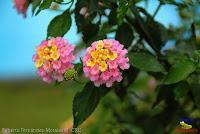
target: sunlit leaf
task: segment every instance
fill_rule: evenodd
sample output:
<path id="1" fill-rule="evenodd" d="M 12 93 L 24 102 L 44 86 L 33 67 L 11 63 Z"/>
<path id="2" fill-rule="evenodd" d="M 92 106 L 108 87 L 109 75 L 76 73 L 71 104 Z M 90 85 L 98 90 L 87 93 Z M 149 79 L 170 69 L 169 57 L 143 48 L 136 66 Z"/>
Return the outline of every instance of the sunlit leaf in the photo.
<path id="1" fill-rule="evenodd" d="M 66 10 L 63 14 L 59 15 L 54 18 L 53 19 L 50 23 L 48 27 L 47 34 L 48 37 L 51 37 L 49 36 L 54 37 L 63 36 L 67 33 L 71 26 L 71 24 L 72 22 L 70 13 L 67 11 Z"/>
<path id="2" fill-rule="evenodd" d="M 172 66 L 172 67 L 166 77 L 164 81 L 165 84 L 171 84 L 176 83 L 185 79 L 193 72 L 195 71 L 196 67 L 194 63 L 190 60 L 185 60 L 183 61 L 182 61 Z"/>
<path id="3" fill-rule="evenodd" d="M 164 68 L 155 57 L 147 53 L 142 52 L 138 52 L 136 53 L 129 53 L 130 64 L 139 69 L 143 71 L 158 72 L 162 72 L 166 70 Z"/>

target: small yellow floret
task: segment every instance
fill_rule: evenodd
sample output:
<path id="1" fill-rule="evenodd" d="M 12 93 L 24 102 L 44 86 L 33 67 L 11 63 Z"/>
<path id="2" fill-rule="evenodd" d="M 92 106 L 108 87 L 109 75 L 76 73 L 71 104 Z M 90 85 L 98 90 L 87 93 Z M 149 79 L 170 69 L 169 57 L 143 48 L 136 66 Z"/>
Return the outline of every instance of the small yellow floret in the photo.
<path id="1" fill-rule="evenodd" d="M 107 65 L 105 61 L 103 61 L 100 63 L 99 70 L 102 72 L 106 71 L 108 66 Z"/>
<path id="2" fill-rule="evenodd" d="M 48 60 L 52 59 L 50 58 L 52 57 L 48 54 L 47 53 L 44 57 L 43 55 L 43 59 Z"/>
<path id="3" fill-rule="evenodd" d="M 42 49 L 39 49 L 37 53 L 39 57 L 42 57 L 44 54 Z"/>
<path id="4" fill-rule="evenodd" d="M 50 49 L 47 47 L 45 47 L 43 51 L 44 51 L 45 54 L 49 54 L 50 53 Z"/>
<path id="5" fill-rule="evenodd" d="M 102 55 L 101 59 L 105 61 L 107 60 L 107 55 Z"/>
<path id="6" fill-rule="evenodd" d="M 97 50 L 102 49 L 104 46 L 104 44 L 102 40 L 100 42 L 99 40 L 96 46 Z"/>
<path id="7" fill-rule="evenodd" d="M 57 46 L 56 45 L 52 45 L 51 50 L 51 52 L 56 52 L 57 50 Z"/>
<path id="8" fill-rule="evenodd" d="M 104 49 L 103 54 L 108 55 L 109 54 L 109 50 L 108 49 Z"/>
<path id="9" fill-rule="evenodd" d="M 38 59 L 35 64 L 36 67 L 38 68 L 42 66 L 43 62 L 43 60 L 39 59 Z"/>
<path id="10" fill-rule="evenodd" d="M 98 53 L 95 51 L 91 51 L 91 54 L 92 58 L 96 59 L 98 57 Z"/>
<path id="11" fill-rule="evenodd" d="M 88 60 L 86 64 L 88 65 L 86 66 L 92 67 L 96 64 L 94 60 Z"/>
<path id="12" fill-rule="evenodd" d="M 51 57 L 53 60 L 57 60 L 59 58 L 59 54 L 56 52 L 52 53 L 51 52 Z"/>
<path id="13" fill-rule="evenodd" d="M 113 52 L 114 53 L 110 53 L 108 56 L 110 60 L 113 60 L 117 58 L 117 53 Z"/>

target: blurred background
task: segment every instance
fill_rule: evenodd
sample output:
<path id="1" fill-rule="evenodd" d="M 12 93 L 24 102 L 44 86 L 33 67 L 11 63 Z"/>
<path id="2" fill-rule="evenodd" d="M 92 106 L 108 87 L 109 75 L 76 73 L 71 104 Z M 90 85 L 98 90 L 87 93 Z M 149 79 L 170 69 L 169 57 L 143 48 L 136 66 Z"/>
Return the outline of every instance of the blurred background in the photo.
<path id="1" fill-rule="evenodd" d="M 30 6 L 27 13 L 27 18 L 23 18 L 23 16 L 18 14 L 15 8 L 12 0 L 7 1 L 0 1 L 0 7 L 1 11 L 0 14 L 1 18 L 0 33 L 0 102 L 0 128 L 52 128 L 57 128 L 69 125 L 72 123 L 72 100 L 75 93 L 80 90 L 82 85 L 72 82 L 66 82 L 56 87 L 52 84 L 47 84 L 41 81 L 36 75 L 36 70 L 33 62 L 32 61 L 32 56 L 35 52 L 35 48 L 40 42 L 46 38 L 46 33 L 47 27 L 51 19 L 63 11 L 47 10 L 43 11 L 37 16 L 32 16 Z M 160 10 L 156 16 L 156 20 L 162 22 L 167 28 L 171 25 L 178 26 L 180 22 L 177 11 L 175 6 L 169 5 L 164 5 Z M 154 89 L 156 83 L 154 79 L 148 77 L 144 74 L 141 74 L 132 87 L 138 89 L 151 89 L 150 92 Z M 97 131 L 97 127 L 101 125 L 102 120 L 109 118 L 109 111 L 106 111 L 108 116 L 102 115 L 101 104 L 92 117 L 92 122 L 99 122 L 95 127 L 95 123 L 91 123 L 89 129 L 92 131 Z M 65 37 L 71 44 L 79 44 L 81 35 L 77 34 L 77 30 L 74 20 L 72 26 L 72 27 Z M 145 3 L 139 3 L 140 6 L 145 6 L 151 14 L 153 13 L 158 5 L 158 1 L 154 0 L 149 0 L 149 4 L 145 5 Z M 141 107 L 144 107 L 141 103 Z"/>

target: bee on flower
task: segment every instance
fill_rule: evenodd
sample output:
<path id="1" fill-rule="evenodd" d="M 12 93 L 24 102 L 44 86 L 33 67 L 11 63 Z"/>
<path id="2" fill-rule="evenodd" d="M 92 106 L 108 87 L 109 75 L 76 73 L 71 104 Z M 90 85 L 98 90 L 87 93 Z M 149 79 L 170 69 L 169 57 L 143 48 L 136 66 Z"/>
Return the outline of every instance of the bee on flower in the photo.
<path id="1" fill-rule="evenodd" d="M 119 82 L 122 81 L 122 75 L 121 70 L 128 69 L 130 65 L 129 65 L 128 61 L 130 60 L 126 57 L 126 55 L 128 51 L 122 47 L 124 46 L 117 41 L 112 39 L 103 39 L 105 40 L 100 40 L 93 43 L 92 43 L 91 47 L 88 48 L 84 57 L 83 58 L 83 69 L 85 76 L 94 82 L 95 86 L 99 86 L 105 84 L 107 88 L 108 87 L 111 87 L 115 81 Z"/>
<path id="2" fill-rule="evenodd" d="M 58 38 L 51 38 L 50 40 L 46 40 L 42 41 L 40 45 L 36 48 L 36 53 L 33 57 L 33 61 L 35 62 L 35 65 L 38 70 L 37 71 L 38 75 L 42 78 L 42 80 L 48 83 L 50 83 L 53 81 L 58 81 L 60 82 L 64 80 L 64 75 L 66 71 L 73 68 L 73 64 L 72 63 L 75 59 L 75 55 L 74 57 L 73 53 L 75 46 L 69 44 L 67 40 L 66 40 L 61 37 L 56 37 Z"/>

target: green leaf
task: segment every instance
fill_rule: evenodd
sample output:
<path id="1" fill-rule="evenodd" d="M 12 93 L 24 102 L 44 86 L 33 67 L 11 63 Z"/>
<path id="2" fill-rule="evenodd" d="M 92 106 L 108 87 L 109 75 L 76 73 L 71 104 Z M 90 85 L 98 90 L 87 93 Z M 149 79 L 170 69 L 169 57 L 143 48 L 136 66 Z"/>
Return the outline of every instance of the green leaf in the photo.
<path id="1" fill-rule="evenodd" d="M 75 7 L 75 11 L 74 9 L 75 15 L 75 20 L 77 28 L 78 33 L 82 31 L 83 24 L 84 26 L 87 22 L 87 19 L 84 18 L 84 16 L 80 14 L 80 12 L 83 7 L 87 7 L 87 5 L 86 1 L 80 0 L 76 2 Z"/>
<path id="2" fill-rule="evenodd" d="M 99 34 L 100 35 L 105 35 L 109 33 L 113 32 L 113 30 L 109 23 L 107 22 L 103 23 L 102 23 L 100 27 Z"/>
<path id="3" fill-rule="evenodd" d="M 111 11 L 108 17 L 108 21 L 110 25 L 116 25 L 118 23 L 117 16 L 117 11 L 115 10 L 111 10 Z"/>
<path id="4" fill-rule="evenodd" d="M 83 67 L 82 60 L 81 63 L 74 64 L 76 65 L 74 67 L 77 72 L 77 75 L 80 76 L 83 74 L 83 68 L 82 70 Z M 81 60 L 81 59 L 80 58 L 80 60 Z"/>
<path id="5" fill-rule="evenodd" d="M 174 90 L 175 98 L 176 100 L 180 100 L 178 99 L 185 97 L 187 94 L 189 90 L 189 86 L 187 82 L 182 82 L 180 83 L 176 86 Z"/>
<path id="6" fill-rule="evenodd" d="M 125 85 L 127 87 L 131 85 L 136 79 L 139 73 L 139 70 L 131 65 L 130 64 L 130 68 L 126 70 L 123 71 L 123 81 L 122 79 L 123 85 Z"/>
<path id="7" fill-rule="evenodd" d="M 42 0 L 34 0 L 32 4 L 32 14 L 34 15 L 36 8 L 40 5 L 41 1 Z"/>
<path id="8" fill-rule="evenodd" d="M 58 86 L 63 82 L 60 82 L 56 80 L 54 84 L 54 86 Z"/>
<path id="9" fill-rule="evenodd" d="M 37 15 L 41 12 L 40 11 L 47 9 L 52 5 L 50 4 L 54 1 L 52 0 L 43 0 L 39 7 L 39 8 L 36 13 L 35 15 Z"/>
<path id="10" fill-rule="evenodd" d="M 101 98 L 107 94 L 110 90 L 110 89 L 103 87 L 95 87 L 93 83 L 92 82 L 88 82 L 85 86 L 82 91 L 77 93 L 74 98 L 73 103 L 73 111 L 74 123 L 73 127 L 75 128 L 77 127 L 87 119 L 92 113 L 96 108 Z"/>
<path id="11" fill-rule="evenodd" d="M 97 37 L 98 36 L 99 26 L 98 24 L 94 24 L 90 23 L 86 25 L 85 25 L 82 30 L 83 30 L 82 34 L 83 32 L 83 41 L 88 44 L 89 43 L 95 40 L 97 40 L 96 36 Z"/>
<path id="12" fill-rule="evenodd" d="M 70 29 L 71 25 L 72 22 L 70 13 L 67 11 L 66 10 L 63 14 L 59 15 L 54 18 L 53 19 L 50 23 L 48 27 L 47 33 L 47 37 L 51 36 L 52 37 L 56 37 L 61 36 L 61 37 L 65 35 L 68 31 Z"/>
<path id="13" fill-rule="evenodd" d="M 200 100 L 200 83 L 198 81 L 199 79 L 195 81 L 196 82 L 191 84 L 193 85 L 190 85 L 191 87 L 192 96 L 195 102 L 195 103 L 199 110 L 200 110 L 200 102 L 199 104 Z"/>
<path id="14" fill-rule="evenodd" d="M 89 12 L 92 13 L 97 11 L 98 12 L 99 11 L 98 8 L 99 7 L 98 4 L 99 1 L 97 0 L 91 0 L 88 2 L 89 6 Z"/>
<path id="15" fill-rule="evenodd" d="M 132 1 L 130 0 L 119 0 L 119 5 L 117 11 L 118 12 L 117 16 L 119 23 L 122 23 L 125 16 L 129 8 L 129 6 L 133 5 L 132 4 Z"/>
<path id="16" fill-rule="evenodd" d="M 164 67 L 162 66 L 155 57 L 147 53 L 142 52 L 138 52 L 136 53 L 129 53 L 130 64 L 139 69 L 143 71 L 157 72 L 161 72 L 165 71 Z"/>
<path id="17" fill-rule="evenodd" d="M 172 66 L 164 81 L 164 84 L 171 84 L 176 83 L 185 79 L 193 72 L 194 72 L 196 68 L 195 65 L 192 61 L 188 59 L 189 60 L 185 60 L 178 63 Z"/>
<path id="18" fill-rule="evenodd" d="M 97 15 L 97 11 L 99 11 L 95 5 L 97 5 L 99 8 L 98 3 L 98 1 L 96 0 L 89 1 L 87 0 L 78 0 L 75 5 L 75 11 L 74 9 L 75 15 L 75 21 L 77 26 L 78 32 L 78 33 L 83 31 L 83 28 L 88 25 L 93 21 L 91 20 L 94 20 Z M 89 16 L 85 18 L 84 15 L 81 15 L 80 12 L 83 7 L 88 9 L 87 11 L 89 14 Z M 88 28 L 87 30 L 89 31 Z"/>
<path id="19" fill-rule="evenodd" d="M 118 28 L 116 32 L 116 39 L 127 48 L 129 47 L 127 46 L 130 46 L 134 38 L 133 31 L 132 27 L 127 23 L 122 23 Z"/>
<path id="20" fill-rule="evenodd" d="M 161 101 L 165 101 L 169 103 L 172 101 L 174 101 L 174 99 L 173 90 L 176 85 L 174 84 L 172 85 L 161 85 L 157 86 L 156 91 L 157 93 L 155 102 L 154 102 L 152 107 L 154 107 L 158 105 Z"/>

